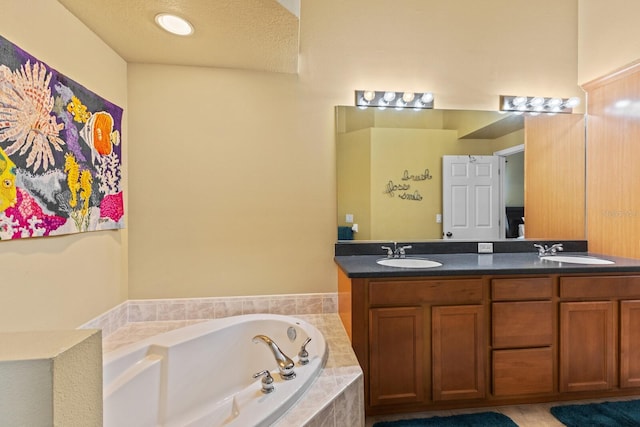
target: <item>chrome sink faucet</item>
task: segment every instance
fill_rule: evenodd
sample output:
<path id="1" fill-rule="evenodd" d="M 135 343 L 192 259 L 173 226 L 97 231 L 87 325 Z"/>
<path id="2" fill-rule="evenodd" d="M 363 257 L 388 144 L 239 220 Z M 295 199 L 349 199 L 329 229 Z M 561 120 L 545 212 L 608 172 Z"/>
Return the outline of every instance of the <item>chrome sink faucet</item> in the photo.
<path id="1" fill-rule="evenodd" d="M 265 335 L 255 335 L 252 341 L 255 343 L 262 342 L 269 347 L 273 354 L 276 360 L 280 372 L 280 376 L 285 380 L 289 380 L 295 378 L 294 365 L 293 360 L 286 355 L 278 346 L 272 339 Z"/>
<path id="2" fill-rule="evenodd" d="M 536 244 L 533 245 L 538 249 L 538 254 L 540 257 L 545 256 L 551 256 L 555 255 L 559 251 L 563 251 L 563 244 L 560 243 L 554 244 L 552 246 Z"/>
<path id="3" fill-rule="evenodd" d="M 391 247 L 387 246 L 381 246 L 382 249 L 387 251 L 387 258 L 405 258 L 406 254 L 406 249 L 411 249 L 412 247 L 411 245 L 407 245 L 399 247 L 398 248 L 397 242 L 393 242 L 393 250 Z"/>

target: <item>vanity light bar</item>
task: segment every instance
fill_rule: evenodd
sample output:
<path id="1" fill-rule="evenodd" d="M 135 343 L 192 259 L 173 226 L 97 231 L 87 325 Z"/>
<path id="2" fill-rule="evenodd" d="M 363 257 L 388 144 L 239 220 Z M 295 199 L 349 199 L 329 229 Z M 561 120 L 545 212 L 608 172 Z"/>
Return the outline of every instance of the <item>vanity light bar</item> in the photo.
<path id="1" fill-rule="evenodd" d="M 566 98 L 548 97 L 509 96 L 500 95 L 500 111 L 511 111 L 525 113 L 572 113 L 573 108 L 580 104 L 580 99 L 577 97 Z"/>
<path id="2" fill-rule="evenodd" d="M 418 110 L 425 109 L 434 109 L 434 98 L 432 92 L 402 92 L 380 91 L 373 91 L 355 90 L 355 105 L 360 108 L 377 107 L 381 109 L 390 108 L 394 108 L 399 110 L 409 108 Z"/>

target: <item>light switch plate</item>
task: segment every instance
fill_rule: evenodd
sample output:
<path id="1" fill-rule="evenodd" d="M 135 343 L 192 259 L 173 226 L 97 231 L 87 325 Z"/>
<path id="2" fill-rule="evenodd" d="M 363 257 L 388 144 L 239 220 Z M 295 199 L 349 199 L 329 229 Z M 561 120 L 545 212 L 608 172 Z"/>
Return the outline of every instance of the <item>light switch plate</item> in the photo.
<path id="1" fill-rule="evenodd" d="M 478 253 L 493 253 L 493 243 L 478 243 Z"/>

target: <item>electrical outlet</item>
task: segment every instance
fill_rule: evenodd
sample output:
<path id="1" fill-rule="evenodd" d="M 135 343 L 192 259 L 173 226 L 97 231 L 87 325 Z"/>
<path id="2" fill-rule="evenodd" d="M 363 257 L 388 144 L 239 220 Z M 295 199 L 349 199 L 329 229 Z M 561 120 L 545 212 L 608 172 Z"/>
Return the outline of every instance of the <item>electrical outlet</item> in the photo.
<path id="1" fill-rule="evenodd" d="M 478 253 L 493 253 L 493 243 L 478 243 Z"/>
<path id="2" fill-rule="evenodd" d="M 353 223 L 354 221 L 354 215 L 352 214 L 346 214 L 345 217 L 345 222 L 348 223 Z"/>
<path id="3" fill-rule="evenodd" d="M 437 215 L 436 213 L 436 223 L 442 223 L 442 216 L 439 212 Z"/>

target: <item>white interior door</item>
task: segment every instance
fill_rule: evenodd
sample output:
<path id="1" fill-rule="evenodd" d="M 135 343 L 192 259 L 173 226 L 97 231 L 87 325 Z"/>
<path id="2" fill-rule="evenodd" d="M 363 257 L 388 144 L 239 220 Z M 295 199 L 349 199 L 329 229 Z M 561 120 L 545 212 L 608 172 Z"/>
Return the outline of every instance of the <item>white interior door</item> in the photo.
<path id="1" fill-rule="evenodd" d="M 500 210 L 501 196 L 500 161 L 499 156 L 470 156 L 443 156 L 443 239 L 491 240 L 500 238 L 501 226 L 501 214 Z"/>

